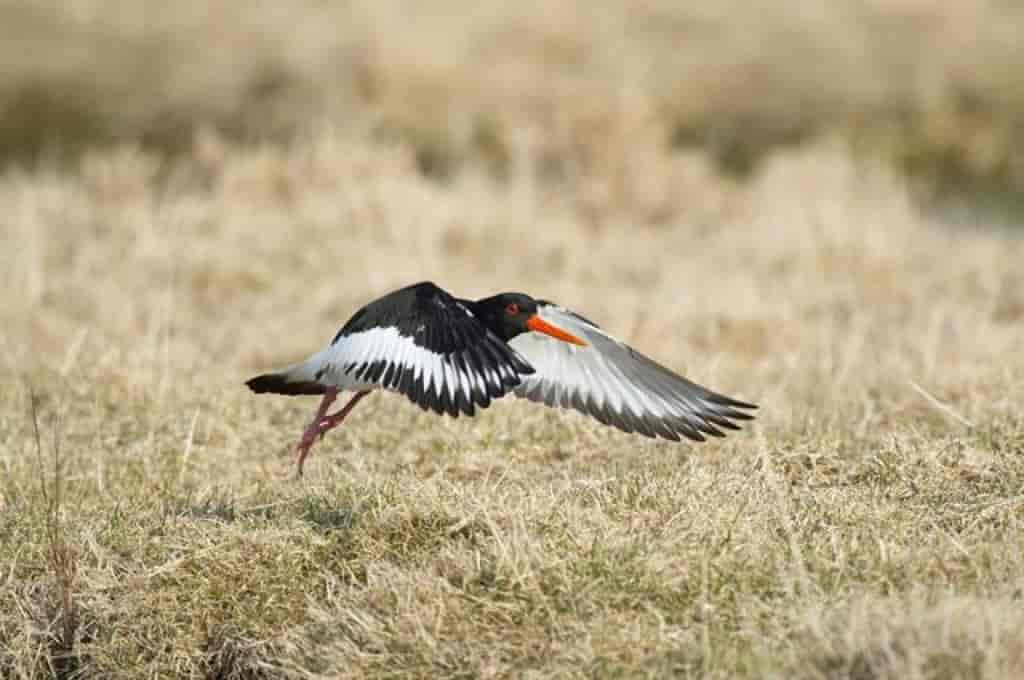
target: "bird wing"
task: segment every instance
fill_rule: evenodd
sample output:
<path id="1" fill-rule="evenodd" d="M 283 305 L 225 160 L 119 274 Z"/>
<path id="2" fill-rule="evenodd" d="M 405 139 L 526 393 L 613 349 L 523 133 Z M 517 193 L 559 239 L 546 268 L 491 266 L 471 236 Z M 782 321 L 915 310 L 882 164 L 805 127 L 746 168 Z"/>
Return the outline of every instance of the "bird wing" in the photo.
<path id="1" fill-rule="evenodd" d="M 537 333 L 523 333 L 509 342 L 537 371 L 526 378 L 513 392 L 518 396 L 556 407 L 576 409 L 620 430 L 678 441 L 681 435 L 696 441 L 704 441 L 704 435 L 725 436 L 720 428 L 739 429 L 733 420 L 749 420 L 753 416 L 743 411 L 757 406 L 718 394 L 675 373 L 606 333 L 596 325 L 571 311 L 550 303 L 542 302 L 537 311 L 544 320 L 585 340 L 589 344 L 582 346 L 558 341 Z"/>
<path id="2" fill-rule="evenodd" d="M 534 372 L 528 362 L 477 319 L 465 304 L 430 282 L 404 288 L 381 298 L 360 310 L 336 335 L 330 346 L 301 365 L 315 382 L 347 389 L 364 389 L 377 386 L 403 394 L 422 408 L 457 416 L 460 412 L 471 416 L 476 406 L 484 408 L 520 384 L 523 376 Z"/>

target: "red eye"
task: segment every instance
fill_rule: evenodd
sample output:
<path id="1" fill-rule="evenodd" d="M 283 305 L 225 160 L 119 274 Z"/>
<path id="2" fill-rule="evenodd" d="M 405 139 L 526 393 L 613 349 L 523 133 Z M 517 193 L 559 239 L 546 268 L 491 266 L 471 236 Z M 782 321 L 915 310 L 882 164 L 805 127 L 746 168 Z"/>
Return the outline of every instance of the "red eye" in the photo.
<path id="1" fill-rule="evenodd" d="M 518 314 L 520 310 L 519 305 L 515 303 L 508 303 L 505 308 L 506 313 L 510 316 L 513 316 Z"/>

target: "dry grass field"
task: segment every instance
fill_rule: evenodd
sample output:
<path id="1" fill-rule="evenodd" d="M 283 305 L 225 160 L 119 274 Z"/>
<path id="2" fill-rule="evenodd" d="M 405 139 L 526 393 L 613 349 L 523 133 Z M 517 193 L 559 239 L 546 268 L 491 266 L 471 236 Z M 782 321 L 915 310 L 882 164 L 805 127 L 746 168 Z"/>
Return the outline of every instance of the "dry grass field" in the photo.
<path id="1" fill-rule="evenodd" d="M 0 668 L 4 677 L 84 677 L 637 676 L 860 678 L 1013 678 L 1024 672 L 1021 608 L 1024 468 L 1021 237 L 979 225 L 951 226 L 918 213 L 901 182 L 879 166 L 858 166 L 829 146 L 776 157 L 749 186 L 725 188 L 696 157 L 636 169 L 651 175 L 674 171 L 702 208 L 661 228 L 583 220 L 572 196 L 547 195 L 526 176 L 500 188 L 475 175 L 443 188 L 421 177 L 410 152 L 353 146 L 327 137 L 291 149 L 228 149 L 200 184 L 161 175 L 156 160 L 131 151 L 87 159 L 79 175 L 9 173 L 0 183 L 4 235 L 0 425 Z M 520 288 L 560 300 L 691 377 L 763 405 L 753 428 L 699 448 L 620 435 L 587 420 L 507 398 L 471 421 L 426 415 L 396 395 L 375 394 L 315 450 L 304 482 L 292 480 L 292 445 L 314 406 L 309 398 L 255 397 L 240 384 L 252 374 L 320 347 L 359 304 L 391 288 L 430 276 L 469 296 Z M 33 433 L 32 394 L 41 434 Z"/>
<path id="2" fill-rule="evenodd" d="M 589 13 L 568 2 L 560 14 L 526 3 L 520 23 L 495 4 L 427 18 L 408 3 L 305 6 L 291 18 L 260 2 L 230 31 L 230 2 L 204 14 L 194 2 L 152 20 L 123 2 L 7 3 L 0 10 L 29 45 L 62 44 L 35 73 L 59 82 L 73 62 L 87 65 L 106 128 L 86 130 L 104 145 L 58 158 L 68 138 L 35 148 L 36 162 L 0 174 L 0 678 L 35 678 L 636 677 L 851 679 L 1024 678 L 1024 232 L 968 209 L 951 212 L 920 202 L 915 179 L 889 157 L 854 152 L 843 129 L 768 153 L 744 181 L 723 175 L 716 150 L 666 144 L 674 128 L 655 92 L 685 108 L 696 102 L 791 114 L 750 90 L 713 87 L 716 58 L 754 48 L 784 81 L 776 103 L 825 88 L 843 101 L 890 72 L 869 31 L 851 31 L 842 69 L 767 30 L 794 20 L 783 10 L 748 16 L 728 3 L 691 10 L 707 26 L 730 26 L 727 40 L 686 44 L 665 3 L 652 0 L 629 12 L 610 2 Z M 243 380 L 319 349 L 358 306 L 392 289 L 424 278 L 467 297 L 520 289 L 576 309 L 651 356 L 706 385 L 761 405 L 756 422 L 724 440 L 693 446 L 626 436 L 579 416 L 504 398 L 473 420 L 426 415 L 397 394 L 373 394 L 314 450 L 302 481 L 294 480 L 292 449 L 316 399 L 254 396 Z M 888 2 L 864 4 L 881 16 L 937 16 L 920 67 L 941 81 L 954 61 L 983 92 L 1022 93 L 993 85 L 1013 41 L 955 42 L 979 22 L 973 3 Z M 248 74 L 282 54 L 302 78 L 267 87 L 271 103 L 244 99 Z M 237 112 L 274 109 L 294 135 L 232 134 Z M 835 39 L 839 2 L 804 17 L 815 40 Z M 147 144 L 160 123 L 182 132 L 179 149 Z M 287 18 L 309 39 L 262 43 Z M 929 101 L 889 82 L 877 101 Z M 702 85 L 688 93 L 669 90 L 678 68 Z M 194 39 L 207 47 L 201 54 L 176 41 L 184 31 L 211 26 Z M 344 15 L 391 31 L 337 30 Z M 984 157 L 989 131 L 963 144 Z M 920 36 L 890 41 L 893 58 Z M 767 38 L 734 42 L 761 23 Z M 133 39 L 156 52 L 143 60 Z M 22 73 L 13 55 L 0 68 Z M 668 64 L 644 59 L 674 53 Z"/>

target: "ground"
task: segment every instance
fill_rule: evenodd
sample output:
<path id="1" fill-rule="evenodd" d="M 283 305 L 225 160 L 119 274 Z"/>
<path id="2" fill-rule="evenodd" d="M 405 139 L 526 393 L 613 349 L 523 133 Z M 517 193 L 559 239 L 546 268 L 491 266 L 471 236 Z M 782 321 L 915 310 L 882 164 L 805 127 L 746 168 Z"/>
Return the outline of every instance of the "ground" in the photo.
<path id="1" fill-rule="evenodd" d="M 699 158 L 673 158 L 705 216 L 664 227 L 588 223 L 572 199 L 520 180 L 502 187 L 474 175 L 444 187 L 421 177 L 410 154 L 323 138 L 282 150 L 229 150 L 201 184 L 164 177 L 153 159 L 133 150 L 92 158 L 80 174 L 8 174 L 0 184 L 0 201 L 6 206 L 4 275 L 0 552 L 0 666 L 7 677 L 46 677 L 54 669 L 95 677 L 582 676 L 806 677 L 811 678 L 1015 677 L 1024 667 L 1020 607 L 1024 465 L 1021 237 L 1012 231 L 939 221 L 914 207 L 901 180 L 880 166 L 858 165 L 829 145 L 775 157 L 754 182 L 737 187 L 714 178 Z M 694 446 L 620 435 L 584 418 L 506 398 L 472 420 L 427 415 L 397 395 L 375 394 L 315 449 L 302 482 L 291 478 L 294 444 L 316 400 L 252 395 L 242 381 L 319 348 L 360 304 L 397 286 L 430 277 L 466 296 L 520 288 L 574 307 L 652 356 L 704 383 L 762 406 L 752 427 L 725 440 Z"/>
<path id="2" fill-rule="evenodd" d="M 815 125 L 739 174 L 724 166 L 720 148 L 678 142 L 680 112 L 648 94 L 663 94 L 687 111 L 706 97 L 712 114 L 819 111 L 797 95 L 829 83 L 835 101 L 930 101 L 923 84 L 964 78 L 1011 101 L 1020 91 L 999 87 L 1000 61 L 1020 40 L 971 42 L 980 17 L 971 3 L 868 2 L 878 16 L 900 16 L 907 40 L 876 54 L 872 22 L 846 24 L 838 2 L 799 19 L 814 44 L 849 38 L 829 61 L 787 32 L 795 14 L 766 18 L 708 5 L 680 24 L 664 2 L 639 3 L 619 41 L 622 6 L 549 14 L 536 2 L 518 23 L 497 8 L 421 19 L 409 33 L 402 3 L 352 4 L 378 32 L 332 32 L 347 14 L 333 4 L 292 17 L 308 39 L 261 42 L 284 19 L 257 2 L 246 25 L 193 9 L 144 21 L 129 3 L 107 2 L 20 4 L 24 40 L 56 35 L 43 76 L 85 59 L 102 109 L 88 115 L 126 134 L 94 132 L 102 143 L 32 148 L 33 160 L 0 172 L 0 678 L 662 677 L 834 679 L 1015 678 L 1024 676 L 1024 531 L 1024 238 L 1018 213 L 982 210 L 971 200 L 936 202 L 905 164 L 851 143 L 850 128 Z M 427 415 L 396 394 L 374 393 L 314 449 L 303 480 L 293 478 L 295 445 L 317 399 L 252 395 L 243 381 L 319 350 L 360 305 L 395 288 L 427 278 L 466 298 L 517 289 L 567 305 L 690 379 L 762 407 L 744 431 L 696 446 L 619 434 L 581 416 L 506 398 L 470 420 Z M 696 20 L 730 28 L 725 53 L 743 56 L 743 32 L 762 22 L 774 29 L 751 60 L 787 74 L 775 104 L 721 76 L 713 35 L 695 47 L 680 40 Z M 268 112 L 239 81 L 279 57 L 304 78 L 267 84 L 265 96 L 300 132 L 255 138 L 231 132 L 232 111 Z M 939 125 L 931 140 L 955 139 L 1000 168 L 1000 119 L 982 110 L 976 138 Z M 916 62 L 934 81 L 889 68 L 923 35 L 932 41 Z M 155 119 L 182 133 L 180 146 L 152 142 Z M 197 37 L 207 52 L 179 40 L 197 26 L 223 29 Z M 3 67 L 13 72 L 34 53 L 12 50 Z M 329 98 L 315 116 L 303 92 Z M 136 40 L 153 47 L 153 59 L 138 57 Z M 182 54 L 205 62 L 180 71 Z"/>

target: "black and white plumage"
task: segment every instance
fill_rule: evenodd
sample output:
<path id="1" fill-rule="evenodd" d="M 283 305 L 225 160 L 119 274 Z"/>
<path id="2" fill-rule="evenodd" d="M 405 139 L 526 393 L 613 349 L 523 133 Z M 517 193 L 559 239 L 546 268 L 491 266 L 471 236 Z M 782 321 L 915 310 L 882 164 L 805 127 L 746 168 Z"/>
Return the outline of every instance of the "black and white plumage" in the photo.
<path id="1" fill-rule="evenodd" d="M 473 413 L 508 393 L 556 407 L 576 409 L 620 430 L 678 441 L 683 437 L 702 442 L 704 435 L 723 436 L 722 429 L 739 429 L 734 420 L 749 420 L 755 405 L 721 395 L 685 379 L 602 331 L 596 324 L 555 304 L 518 293 L 505 293 L 474 301 L 456 298 L 432 283 L 425 282 L 397 290 L 363 307 L 344 325 L 327 347 L 295 366 L 248 380 L 247 385 L 256 393 L 324 394 L 316 416 L 299 442 L 298 472 L 315 439 L 341 422 L 358 400 L 376 388 L 399 392 L 424 409 L 455 416 Z M 327 409 L 341 391 L 355 391 L 352 401 L 339 412 L 328 416 Z"/>
<path id="2" fill-rule="evenodd" d="M 510 341 L 510 346 L 522 354 L 535 370 L 514 391 L 515 395 L 554 407 L 569 408 L 582 412 L 623 431 L 678 441 L 683 437 L 702 442 L 706 435 L 725 436 L 721 429 L 740 429 L 731 420 L 751 419 L 744 409 L 753 409 L 757 406 L 720 395 L 673 372 L 606 333 L 589 320 L 552 303 L 540 301 L 537 314 L 546 321 L 586 341 L 584 346 L 555 341 L 533 333 L 520 334 Z"/>
<path id="3" fill-rule="evenodd" d="M 381 388 L 402 393 L 422 408 L 458 417 L 460 413 L 473 415 L 476 406 L 485 407 L 520 384 L 522 376 L 533 373 L 534 369 L 500 337 L 486 327 L 468 306 L 433 284 L 423 283 L 396 291 L 363 307 L 336 334 L 330 345 L 307 360 L 278 373 L 255 378 L 247 384 L 256 392 L 271 392 L 287 394 L 323 394 L 328 388 L 357 392 Z"/>

